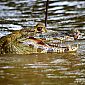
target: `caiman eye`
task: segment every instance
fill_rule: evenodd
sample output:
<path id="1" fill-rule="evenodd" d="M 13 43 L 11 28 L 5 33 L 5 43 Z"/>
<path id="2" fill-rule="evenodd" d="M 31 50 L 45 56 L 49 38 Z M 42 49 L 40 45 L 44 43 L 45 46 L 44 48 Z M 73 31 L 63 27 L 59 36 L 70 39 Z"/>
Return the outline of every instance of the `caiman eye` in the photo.
<path id="1" fill-rule="evenodd" d="M 38 27 L 37 29 L 38 31 L 42 31 L 42 27 Z"/>

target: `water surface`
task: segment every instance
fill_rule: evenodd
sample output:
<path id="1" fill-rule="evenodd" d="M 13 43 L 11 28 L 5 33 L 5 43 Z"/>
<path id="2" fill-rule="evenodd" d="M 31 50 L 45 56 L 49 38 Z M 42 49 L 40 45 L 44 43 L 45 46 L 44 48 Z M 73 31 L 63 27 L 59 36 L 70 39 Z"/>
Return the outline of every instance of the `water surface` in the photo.
<path id="1" fill-rule="evenodd" d="M 84 65 L 85 59 L 82 55 L 78 55 L 74 53 L 68 54 L 52 54 L 48 53 L 50 54 L 39 54 L 23 55 L 4 55 L 0 57 L 0 85 L 84 85 L 85 83 L 85 72 Z"/>

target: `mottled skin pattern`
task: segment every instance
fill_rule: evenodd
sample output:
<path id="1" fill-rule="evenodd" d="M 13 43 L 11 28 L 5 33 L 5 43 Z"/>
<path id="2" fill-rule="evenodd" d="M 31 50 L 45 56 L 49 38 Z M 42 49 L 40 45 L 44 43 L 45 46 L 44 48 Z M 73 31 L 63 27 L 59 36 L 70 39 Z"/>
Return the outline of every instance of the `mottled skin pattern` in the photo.
<path id="1" fill-rule="evenodd" d="M 0 39 L 0 50 L 1 54 L 6 53 L 12 52 L 12 45 L 15 41 L 16 42 L 18 41 L 16 40 L 22 36 L 20 32 L 21 31 L 17 31 L 13 32 L 13 33 L 3 37 Z"/>
<path id="2" fill-rule="evenodd" d="M 5 54 L 5 53 L 14 53 L 14 54 L 28 54 L 29 52 L 28 51 L 30 51 L 30 49 L 29 49 L 30 47 L 29 48 L 25 46 L 24 48 L 24 45 L 21 44 L 19 40 L 20 38 L 23 41 L 24 39 L 26 39 L 27 36 L 33 36 L 37 31 L 36 29 L 37 29 L 37 27 L 39 27 L 39 26 L 43 27 L 44 29 L 43 31 L 45 30 L 45 31 L 47 31 L 45 30 L 45 26 L 43 25 L 43 23 L 39 23 L 37 24 L 34 29 L 30 29 L 29 27 L 28 29 L 22 29 L 23 30 L 15 31 L 8 35 L 0 38 L 0 54 Z M 23 51 L 22 48 L 23 48 Z M 34 50 L 32 49 L 32 50 Z M 27 50 L 27 52 L 26 51 Z M 29 49 L 29 50 L 28 49 Z"/>

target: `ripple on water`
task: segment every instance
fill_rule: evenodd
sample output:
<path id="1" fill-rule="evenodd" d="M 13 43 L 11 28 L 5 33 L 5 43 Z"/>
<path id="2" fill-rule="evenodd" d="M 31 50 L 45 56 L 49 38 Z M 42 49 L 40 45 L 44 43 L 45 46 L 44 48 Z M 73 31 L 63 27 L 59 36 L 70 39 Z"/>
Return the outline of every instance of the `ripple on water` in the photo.
<path id="1" fill-rule="evenodd" d="M 25 21 L 22 20 L 25 19 L 33 18 L 33 20 L 31 22 L 37 22 L 39 21 L 44 22 L 45 12 L 44 14 L 45 10 L 45 1 L 39 1 L 35 0 L 27 1 L 29 0 L 19 1 L 16 0 L 12 1 L 6 1 L 2 2 L 1 0 L 0 5 L 1 8 L 0 11 L 1 9 L 0 14 L 0 18 L 3 19 L 8 19 L 7 22 L 7 24 L 10 20 L 11 22 L 9 23 L 14 25 L 13 21 L 14 22 L 18 25 L 16 26 L 21 26 L 25 27 L 32 26 L 32 25 L 29 25 L 32 23 L 27 23 L 25 22 L 30 22 L 30 21 L 31 20 Z M 56 29 L 57 28 L 78 28 L 82 27 L 80 28 L 84 27 L 84 24 L 83 24 L 85 20 L 84 21 L 85 10 L 84 12 L 85 6 L 85 1 L 67 1 L 69 0 L 65 1 L 61 1 L 57 0 L 58 1 L 51 1 L 49 2 L 48 15 L 48 27 L 53 25 L 53 23 L 57 24 L 57 27 L 55 24 L 54 28 Z M 20 22 L 20 18 L 22 22 L 21 24 Z M 34 23 L 33 26 L 35 25 L 37 23 Z M 8 28 L 10 27 L 4 26 Z M 61 16 L 61 17 L 58 16 L 62 15 Z M 15 17 L 16 19 L 16 20 L 14 19 Z M 3 27 L 2 25 L 1 27 Z M 13 29 L 15 29 L 14 27 Z"/>

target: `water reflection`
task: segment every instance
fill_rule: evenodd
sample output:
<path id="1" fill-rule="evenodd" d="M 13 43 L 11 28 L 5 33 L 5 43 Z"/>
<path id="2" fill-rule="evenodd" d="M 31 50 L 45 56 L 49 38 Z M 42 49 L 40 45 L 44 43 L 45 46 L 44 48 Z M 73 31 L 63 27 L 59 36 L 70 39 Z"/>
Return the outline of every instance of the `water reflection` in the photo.
<path id="1" fill-rule="evenodd" d="M 70 84 L 75 85 L 73 84 L 78 85 L 78 83 L 82 85 L 83 82 L 84 84 L 84 75 L 85 77 L 84 72 L 85 72 L 84 67 L 83 69 L 85 63 L 82 63 L 81 62 L 83 61 L 84 62 L 84 59 L 82 59 L 82 61 L 81 60 L 79 56 L 74 54 L 52 54 L 48 53 L 50 54 L 39 54 L 23 55 L 2 55 L 0 58 L 0 84 L 3 85 L 10 85 L 8 84 L 17 85 L 29 85 L 27 84 L 32 85 L 54 85 L 58 84 L 58 85 L 62 84 L 67 85 L 65 84 L 70 85 Z"/>

